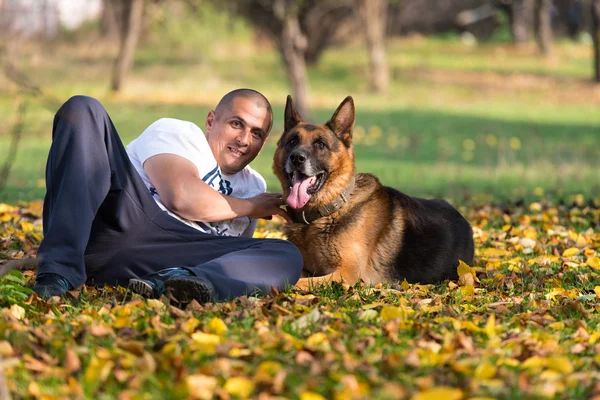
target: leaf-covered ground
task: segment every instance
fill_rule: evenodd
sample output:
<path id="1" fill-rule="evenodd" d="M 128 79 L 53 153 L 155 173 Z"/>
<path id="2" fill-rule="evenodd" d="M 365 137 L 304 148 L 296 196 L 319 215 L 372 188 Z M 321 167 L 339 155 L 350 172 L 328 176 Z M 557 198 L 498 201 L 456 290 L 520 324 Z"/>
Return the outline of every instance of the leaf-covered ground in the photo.
<path id="1" fill-rule="evenodd" d="M 477 201 L 461 209 L 473 225 L 477 249 L 474 266 L 459 266 L 460 280 L 427 286 L 406 284 L 373 287 L 335 285 L 304 292 L 293 289 L 263 297 L 242 297 L 229 302 L 200 305 L 194 302 L 185 309 L 176 308 L 166 296 L 159 300 L 145 300 L 122 289 L 84 287 L 69 293 L 66 299 L 45 302 L 31 295 L 32 271 L 14 271 L 0 280 L 0 369 L 4 369 L 6 387 L 13 398 L 174 399 L 286 398 L 306 400 L 362 398 L 366 399 L 569 398 L 591 398 L 600 395 L 600 201 L 577 196 L 561 205 L 542 200 L 529 204 L 476 205 Z M 39 202 L 17 207 L 0 204 L 0 261 L 32 257 L 41 237 Z M 258 236 L 280 236 L 277 222 L 260 225 Z"/>

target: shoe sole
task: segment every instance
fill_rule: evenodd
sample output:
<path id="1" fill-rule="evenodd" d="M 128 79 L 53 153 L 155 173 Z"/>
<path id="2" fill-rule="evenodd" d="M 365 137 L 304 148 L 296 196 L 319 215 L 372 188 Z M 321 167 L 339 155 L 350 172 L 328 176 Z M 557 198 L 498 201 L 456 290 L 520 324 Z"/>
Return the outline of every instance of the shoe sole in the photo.
<path id="1" fill-rule="evenodd" d="M 140 279 L 134 279 L 129 279 L 128 289 L 135 293 L 148 298 L 154 298 L 154 290 L 152 286 L 145 281 Z"/>
<path id="2" fill-rule="evenodd" d="M 213 290 L 205 282 L 198 280 L 182 278 L 172 278 L 165 281 L 165 288 L 171 291 L 171 293 L 179 302 L 190 302 L 193 298 L 201 304 L 213 301 Z"/>

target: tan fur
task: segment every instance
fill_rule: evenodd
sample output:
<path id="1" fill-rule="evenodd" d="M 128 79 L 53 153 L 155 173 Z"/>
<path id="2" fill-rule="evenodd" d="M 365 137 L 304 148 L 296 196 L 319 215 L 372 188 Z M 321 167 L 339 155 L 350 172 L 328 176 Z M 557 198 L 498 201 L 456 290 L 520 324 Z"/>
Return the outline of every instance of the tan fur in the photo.
<path id="1" fill-rule="evenodd" d="M 357 178 L 357 187 L 349 202 L 339 211 L 327 217 L 322 218 L 310 225 L 298 224 L 289 225 L 284 228 L 290 241 L 297 245 L 303 255 L 304 265 L 303 277 L 297 286 L 306 288 L 309 284 L 322 283 L 328 280 L 342 281 L 348 284 L 353 284 L 359 281 L 371 284 L 375 284 L 389 280 L 382 266 L 390 263 L 400 249 L 398 245 L 403 226 L 402 213 L 393 213 L 390 224 L 381 224 L 382 212 L 390 207 L 390 200 L 381 189 L 381 185 L 371 176 L 359 174 Z M 365 201 L 369 203 L 346 231 L 341 234 L 331 234 L 327 228 L 345 215 L 352 207 Z M 310 276 L 315 276 L 321 279 L 307 278 Z"/>

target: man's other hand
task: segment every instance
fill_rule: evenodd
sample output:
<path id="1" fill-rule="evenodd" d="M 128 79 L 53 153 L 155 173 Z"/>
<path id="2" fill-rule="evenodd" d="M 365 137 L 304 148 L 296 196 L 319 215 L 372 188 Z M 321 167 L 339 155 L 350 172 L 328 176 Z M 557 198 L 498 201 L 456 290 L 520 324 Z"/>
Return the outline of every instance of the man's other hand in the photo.
<path id="1" fill-rule="evenodd" d="M 292 223 L 292 220 L 287 211 L 280 207 L 285 204 L 281 193 L 264 193 L 248 199 L 246 199 L 252 203 L 252 212 L 249 216 L 253 218 L 271 219 L 273 215 L 278 215 L 285 219 L 287 223 Z"/>

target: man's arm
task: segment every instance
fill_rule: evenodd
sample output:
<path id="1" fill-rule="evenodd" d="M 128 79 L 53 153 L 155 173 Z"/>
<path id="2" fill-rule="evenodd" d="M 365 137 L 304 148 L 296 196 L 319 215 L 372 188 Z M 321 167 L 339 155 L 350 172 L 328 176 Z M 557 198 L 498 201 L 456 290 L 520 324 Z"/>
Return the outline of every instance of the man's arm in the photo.
<path id="1" fill-rule="evenodd" d="M 164 205 L 171 211 L 185 219 L 207 222 L 213 222 L 222 221 L 244 216 L 254 218 L 268 218 L 275 214 L 280 215 L 286 219 L 290 218 L 281 207 L 282 203 L 280 194 L 264 193 L 249 199 L 241 199 L 221 194 L 202 181 L 194 164 L 185 158 L 172 154 L 159 154 L 149 158 L 144 162 L 143 167 L 150 180 L 156 189 Z"/>

